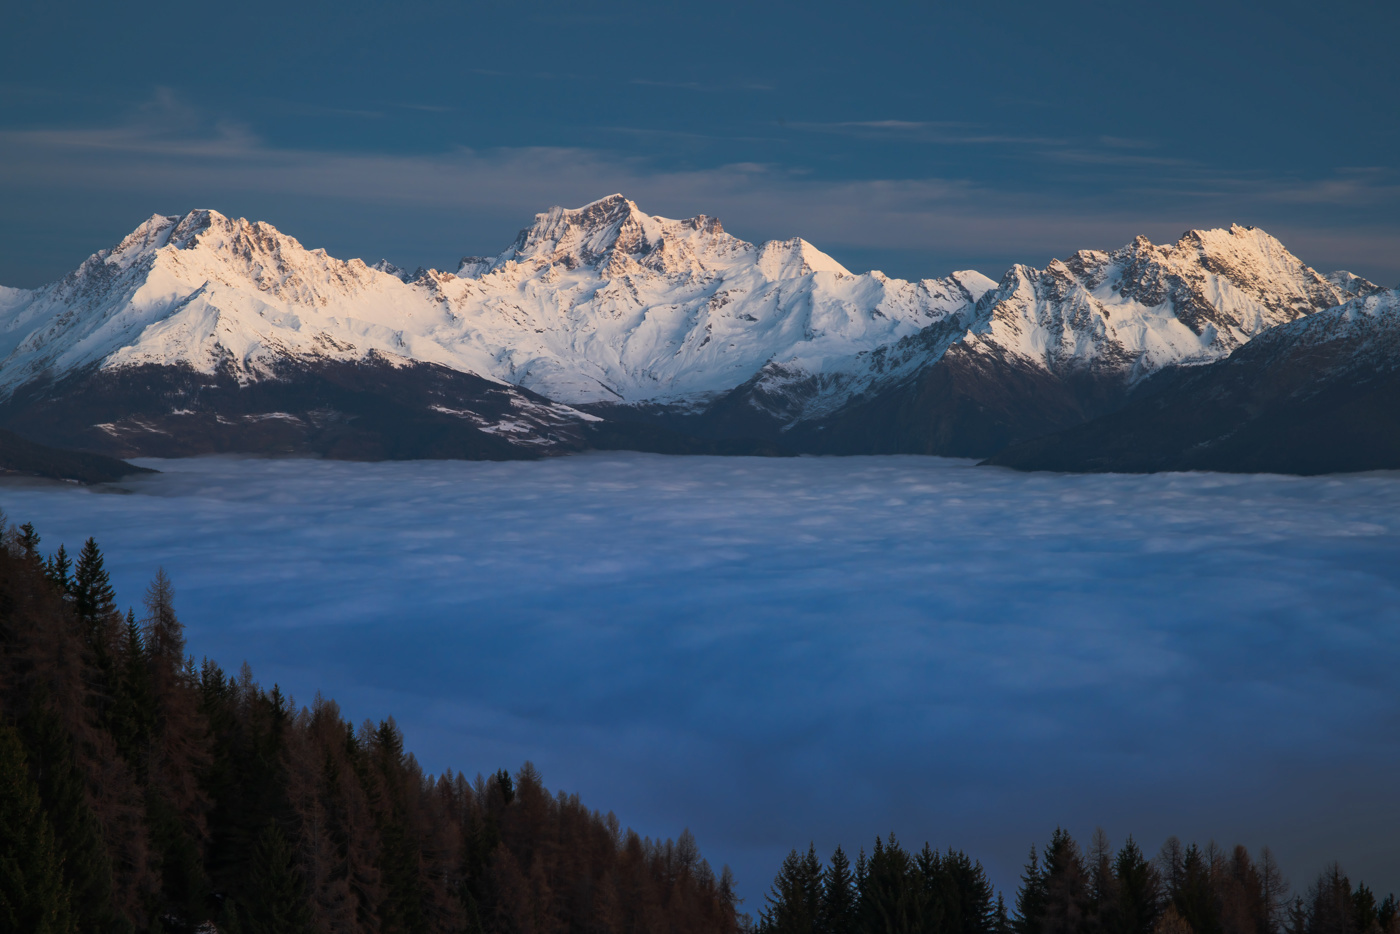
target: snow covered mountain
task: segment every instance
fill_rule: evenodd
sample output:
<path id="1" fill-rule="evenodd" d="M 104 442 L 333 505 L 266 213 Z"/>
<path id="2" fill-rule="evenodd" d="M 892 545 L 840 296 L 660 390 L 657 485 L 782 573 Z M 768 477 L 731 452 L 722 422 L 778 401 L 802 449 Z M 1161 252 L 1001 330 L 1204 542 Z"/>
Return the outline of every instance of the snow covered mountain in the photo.
<path id="1" fill-rule="evenodd" d="M 824 420 L 798 427 L 806 446 L 831 451 L 866 449 L 985 456 L 1015 441 L 1077 423 L 1120 406 L 1136 383 L 1167 367 L 1196 365 L 1220 359 L 1267 330 L 1378 290 L 1374 285 L 1349 273 L 1317 274 L 1260 229 L 1235 226 L 1227 230 L 1189 231 L 1174 245 L 1155 245 L 1142 237 L 1114 252 L 1082 251 L 1039 270 L 1017 264 L 978 303 L 968 329 L 909 378 L 854 400 Z"/>
<path id="2" fill-rule="evenodd" d="M 1025 469 L 1138 471 L 1185 470 L 1267 471 L 1305 474 L 1400 467 L 1400 290 L 1376 290 L 1341 305 L 1274 328 L 1211 365 L 1172 370 L 1144 384 L 1128 405 L 1113 413 L 1057 433 L 1009 447 L 991 459 L 993 463 Z"/>
<path id="3" fill-rule="evenodd" d="M 114 248 L 92 256 L 71 276 L 45 289 L 0 297 L 0 391 L 92 367 L 183 366 L 207 374 L 228 373 L 244 383 L 271 377 L 285 361 L 361 360 L 368 355 L 436 364 L 530 389 L 563 402 L 693 402 L 733 388 L 773 359 L 813 369 L 914 333 L 929 324 L 969 310 L 993 282 L 973 272 L 913 284 L 874 273 L 855 276 L 802 239 L 753 245 L 725 233 L 718 221 L 704 216 L 679 221 L 649 216 L 618 194 L 576 210 L 552 209 L 521 232 L 515 243 L 494 260 L 467 259 L 456 274 L 427 270 L 412 279 L 389 265 L 337 260 L 263 224 L 226 218 L 207 209 L 181 217 L 154 216 Z"/>
<path id="4" fill-rule="evenodd" d="M 32 291 L 0 289 L 0 419 L 60 443 L 107 447 L 120 454 L 189 451 L 176 440 L 198 435 L 197 450 L 273 448 L 354 456 L 420 456 L 402 426 L 437 438 L 429 448 L 444 456 L 511 456 L 581 449 L 602 430 L 618 445 L 632 444 L 627 432 L 675 429 L 706 438 L 766 438 L 790 449 L 846 452 L 887 450 L 986 455 L 1019 438 L 1085 420 L 1120 404 L 1134 385 L 1165 367 L 1217 360 L 1267 329 L 1376 290 L 1348 272 L 1319 276 L 1261 230 L 1191 231 L 1172 247 L 1140 239 L 1113 253 L 1084 251 L 1041 270 L 1016 265 L 998 283 L 972 271 L 912 283 L 873 272 L 857 275 L 801 239 L 753 244 L 734 237 L 707 215 L 677 221 L 648 215 L 620 194 L 574 209 L 543 212 L 496 258 L 467 257 L 453 273 L 335 259 L 265 225 L 204 210 L 152 219 L 57 283 Z"/>

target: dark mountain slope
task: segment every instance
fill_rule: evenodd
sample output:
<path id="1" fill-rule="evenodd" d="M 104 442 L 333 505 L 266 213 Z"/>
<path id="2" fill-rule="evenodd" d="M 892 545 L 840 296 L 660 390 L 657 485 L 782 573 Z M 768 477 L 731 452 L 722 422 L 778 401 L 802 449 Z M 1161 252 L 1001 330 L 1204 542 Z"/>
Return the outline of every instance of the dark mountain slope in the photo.
<path id="1" fill-rule="evenodd" d="M 956 344 L 936 363 L 907 383 L 853 403 L 815 423 L 800 423 L 784 434 L 784 443 L 804 452 L 831 454 L 927 454 L 957 457 L 985 457 L 1011 444 L 1053 429 L 1078 424 L 1119 404 L 1124 391 L 1120 378 L 1081 372 L 1060 376 L 1008 354 L 974 351 Z"/>
<path id="2" fill-rule="evenodd" d="M 0 429 L 0 474 L 16 474 L 86 483 L 98 483 L 114 481 L 128 475 L 155 472 L 111 457 L 86 452 L 66 450 L 34 443 L 10 431 Z"/>
<path id="3" fill-rule="evenodd" d="M 79 373 L 57 384 L 26 387 L 0 406 L 0 424 L 47 442 L 116 454 L 170 457 L 232 452 L 321 456 L 368 460 L 405 458 L 526 459 L 553 452 L 584 449 L 579 416 L 532 393 L 433 364 L 400 365 L 372 357 L 362 362 L 325 361 L 317 364 L 288 362 L 275 378 L 242 384 L 229 374 L 207 375 L 186 367 L 150 365 Z"/>
<path id="4" fill-rule="evenodd" d="M 1123 409 L 1079 426 L 1015 445 L 992 457 L 987 463 L 1029 470 L 1146 472 L 1184 470 L 1310 474 L 1400 468 L 1400 293 L 1386 290 L 1269 331 L 1221 361 L 1157 376 Z"/>

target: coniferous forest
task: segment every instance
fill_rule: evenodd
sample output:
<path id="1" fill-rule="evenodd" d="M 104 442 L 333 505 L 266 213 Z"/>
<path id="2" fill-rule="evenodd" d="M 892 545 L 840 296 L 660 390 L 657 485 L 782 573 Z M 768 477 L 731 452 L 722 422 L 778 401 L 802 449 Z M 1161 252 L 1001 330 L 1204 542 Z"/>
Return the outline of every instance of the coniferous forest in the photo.
<path id="1" fill-rule="evenodd" d="M 392 719 L 352 726 L 329 699 L 299 708 L 278 689 L 259 686 L 247 666 L 235 674 L 188 656 L 170 579 L 158 571 L 138 609 L 120 610 L 97 544 L 89 539 L 75 559 L 62 547 L 44 557 L 33 526 L 5 527 L 0 556 L 0 933 L 135 932 L 253 934 L 417 934 L 423 932 L 734 932 L 740 928 L 730 874 L 711 872 L 689 831 L 665 842 L 645 839 L 566 794 L 550 795 L 532 765 L 471 780 L 461 774 L 426 775 L 408 751 Z"/>
<path id="2" fill-rule="evenodd" d="M 44 934 L 95 932 L 350 934 L 618 932 L 820 934 L 1400 934 L 1398 902 L 1351 881 L 1335 863 L 1302 891 L 1291 892 L 1269 850 L 1185 846 L 1173 837 L 1149 860 L 1131 838 L 1115 851 L 1100 831 L 1086 852 L 1062 829 L 1041 852 L 1032 848 L 1011 906 L 996 892 L 981 864 L 960 851 L 906 850 L 892 834 L 851 858 L 839 846 L 824 864 L 813 847 L 789 853 L 754 919 L 741 913 L 728 868 L 715 876 L 687 830 L 677 840 L 646 840 L 567 794 L 550 795 L 532 765 L 484 777 L 424 774 L 391 718 L 354 727 L 330 699 L 299 708 L 275 686 L 264 690 L 245 664 L 236 675 L 188 655 L 170 580 L 158 570 L 137 609 L 120 610 L 98 544 L 89 538 L 75 559 L 61 546 L 47 555 L 33 526 L 9 527 L 0 515 L 0 930 Z"/>
<path id="3" fill-rule="evenodd" d="M 839 846 L 824 866 L 813 848 L 789 853 L 773 883 L 756 927 L 760 934 L 1195 934 L 1400 934 L 1400 911 L 1393 893 L 1380 900 L 1364 883 L 1354 886 L 1336 863 L 1326 868 L 1306 891 L 1292 896 L 1269 849 L 1261 850 L 1256 860 L 1243 845 L 1227 851 L 1213 844 L 1183 846 L 1175 836 L 1168 839 L 1155 859 L 1148 860 L 1131 837 L 1115 852 L 1103 832 L 1097 831 L 1087 855 L 1067 832 L 1058 828 L 1041 854 L 1032 847 L 1011 909 L 993 889 L 981 864 L 958 850 L 908 852 L 893 835 L 875 840 L 870 855 L 861 850 L 853 863 Z"/>

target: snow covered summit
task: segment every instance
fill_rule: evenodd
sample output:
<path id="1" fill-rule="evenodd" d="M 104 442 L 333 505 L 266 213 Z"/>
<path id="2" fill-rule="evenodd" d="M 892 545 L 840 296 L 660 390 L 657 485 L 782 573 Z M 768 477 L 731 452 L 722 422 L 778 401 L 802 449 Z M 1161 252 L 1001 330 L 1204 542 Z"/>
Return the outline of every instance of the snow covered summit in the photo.
<path id="1" fill-rule="evenodd" d="M 852 272 L 801 238 L 751 244 L 708 215 L 673 219 L 650 215 L 619 193 L 580 207 L 542 212 L 496 257 L 466 257 L 454 273 L 333 258 L 269 226 L 205 210 L 153 218 L 58 282 L 35 290 L 0 289 L 0 406 L 38 431 L 51 421 L 72 429 L 52 443 L 95 444 L 93 431 L 121 439 L 120 454 L 188 450 L 173 442 L 199 417 L 208 449 L 342 452 L 337 456 L 460 456 L 515 456 L 512 451 L 576 450 L 593 443 L 636 444 L 618 423 L 832 453 L 891 451 L 977 455 L 1112 411 L 1155 372 L 1219 360 L 1263 333 L 1376 291 L 1376 286 L 1345 271 L 1322 276 L 1255 227 L 1187 231 L 1175 244 L 1157 245 L 1141 237 L 1113 252 L 1085 250 L 1040 269 L 1015 265 L 997 282 L 971 270 L 917 282 Z M 656 436 L 661 449 L 696 448 Z"/>
<path id="2" fill-rule="evenodd" d="M 682 220 L 650 216 L 618 194 L 574 210 L 556 209 L 540 214 L 498 258 L 464 262 L 460 276 L 431 274 L 422 281 L 492 358 L 491 374 L 569 403 L 700 403 L 739 385 L 773 360 L 817 373 L 953 315 L 965 315 L 994 282 L 975 272 L 913 283 L 872 273 L 857 276 L 802 239 L 752 244 L 726 233 L 718 220 L 703 215 Z"/>
<path id="3" fill-rule="evenodd" d="M 969 351 L 1013 358 L 1058 374 L 1120 372 L 1132 383 L 1168 365 L 1199 363 L 1221 358 L 1265 330 L 1376 290 L 1376 286 L 1347 272 L 1324 277 L 1293 256 L 1279 241 L 1258 228 L 1237 226 L 1227 229 L 1187 231 L 1175 244 L 1157 245 L 1142 237 L 1113 252 L 1082 250 L 1065 261 L 1054 260 L 1043 270 L 1015 265 L 979 307 L 979 316 L 965 345 Z"/>
<path id="4" fill-rule="evenodd" d="M 740 384 L 770 360 L 797 361 L 812 367 L 896 340 L 948 315 L 966 313 L 993 282 L 973 272 L 914 284 L 874 274 L 856 276 L 800 238 L 754 245 L 727 234 L 713 217 L 674 220 L 649 216 L 618 194 L 577 209 L 543 212 L 498 258 L 465 262 L 457 274 L 427 270 L 411 281 L 393 266 L 335 259 L 265 225 L 202 210 L 180 217 L 154 216 L 114 248 L 97 253 L 62 281 L 32 292 L 11 292 L 0 299 L 0 392 L 94 367 L 161 365 L 232 374 L 244 383 L 272 377 L 285 361 L 356 360 L 370 355 L 435 364 L 523 386 L 565 402 L 680 402 L 701 400 Z"/>

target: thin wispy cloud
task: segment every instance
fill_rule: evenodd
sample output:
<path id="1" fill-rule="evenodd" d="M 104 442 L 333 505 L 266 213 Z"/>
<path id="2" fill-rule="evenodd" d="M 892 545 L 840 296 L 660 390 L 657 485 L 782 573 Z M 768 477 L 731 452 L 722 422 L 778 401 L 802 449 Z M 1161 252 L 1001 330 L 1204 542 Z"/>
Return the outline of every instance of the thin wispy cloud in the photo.
<path id="1" fill-rule="evenodd" d="M 203 112 L 162 90 L 120 123 L 98 126 L 0 131 L 0 188 L 49 189 L 108 196 L 113 192 L 149 192 L 153 203 L 218 206 L 220 198 L 237 192 L 473 214 L 505 218 L 499 236 L 503 242 L 517 225 L 552 204 L 578 205 L 612 191 L 623 191 L 650 212 L 682 217 L 702 213 L 721 217 L 731 231 L 751 239 L 800 236 L 828 249 L 970 251 L 1041 262 L 1082 247 L 1114 248 L 1142 232 L 1155 239 L 1174 237 L 1185 227 L 1255 222 L 1281 205 L 1359 204 L 1397 196 L 1397 185 L 1383 170 L 1352 171 L 1329 179 L 1307 180 L 1240 177 L 1120 147 L 1093 152 L 1064 148 L 1050 161 L 1070 167 L 1112 164 L 1129 173 L 1113 181 L 1095 177 L 1093 198 L 1068 192 L 1008 190 L 965 177 L 831 178 L 803 164 L 741 161 L 703 167 L 663 166 L 653 159 L 596 148 L 562 146 L 459 148 L 419 154 L 330 151 L 272 146 L 243 124 Z M 1304 259 L 1323 265 L 1355 265 L 1395 254 L 1400 234 L 1383 229 L 1357 259 L 1342 251 L 1356 246 L 1356 238 L 1340 236 L 1337 224 L 1313 227 L 1290 224 L 1317 253 Z M 900 133 L 937 132 L 974 139 L 994 138 L 954 125 L 872 120 L 861 132 Z M 949 269 L 929 268 L 920 275 L 943 275 Z M 1150 170 L 1148 180 L 1130 173 Z"/>
<path id="2" fill-rule="evenodd" d="M 956 145 L 1057 145 L 1066 142 L 1056 137 L 1032 136 L 995 132 L 963 122 L 887 120 L 845 121 L 824 123 L 814 122 L 783 122 L 783 126 L 788 129 L 862 137 L 867 138 L 884 136 L 922 142 Z"/>
<path id="3" fill-rule="evenodd" d="M 768 91 L 776 90 L 773 86 L 765 84 L 744 82 L 738 83 L 713 83 L 693 81 L 682 81 L 644 78 L 633 78 L 629 83 L 634 85 L 667 89 L 686 90 L 709 92 Z"/>
<path id="4" fill-rule="evenodd" d="M 1155 141 L 1106 135 L 1098 138 L 1099 142 L 1106 146 L 1123 149 L 1148 149 L 1157 148 L 1159 144 Z"/>

